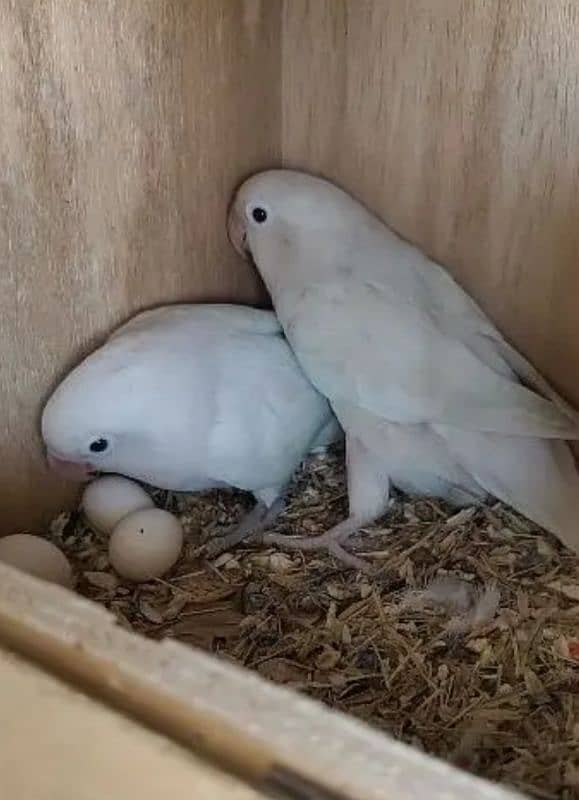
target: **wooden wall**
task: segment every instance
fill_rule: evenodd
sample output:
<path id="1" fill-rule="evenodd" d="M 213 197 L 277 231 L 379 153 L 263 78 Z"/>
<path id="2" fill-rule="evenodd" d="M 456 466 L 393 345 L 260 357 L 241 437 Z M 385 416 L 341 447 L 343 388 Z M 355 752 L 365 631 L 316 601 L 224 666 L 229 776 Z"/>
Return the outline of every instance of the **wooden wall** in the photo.
<path id="1" fill-rule="evenodd" d="M 283 149 L 286 165 L 319 172 L 343 185 L 372 207 L 397 230 L 447 266 L 488 311 L 502 330 L 579 406 L 579 3 L 549 0 L 286 0 L 283 23 Z"/>
<path id="2" fill-rule="evenodd" d="M 45 470 L 36 433 L 40 404 L 55 380 L 98 337 L 135 309 L 171 300 L 203 298 L 255 300 L 259 295 L 255 278 L 248 267 L 241 266 L 226 241 L 224 222 L 229 195 L 241 176 L 276 162 L 279 157 L 279 5 L 277 0 L 191 0 L 0 0 L 0 396 L 1 418 L 0 505 L 1 533 L 43 521 L 62 504 L 71 490 L 55 483 Z"/>
<path id="3" fill-rule="evenodd" d="M 169 300 L 204 298 L 255 300 L 260 295 L 255 278 L 232 254 L 224 234 L 225 203 L 234 184 L 249 172 L 278 162 L 322 173 L 354 192 L 401 232 L 449 267 L 505 331 L 565 393 L 579 405 L 579 224 L 579 6 L 561 0 L 163 0 L 0 0 L 0 267 L 2 450 L 0 485 L 3 529 L 41 521 L 67 497 L 43 470 L 36 432 L 39 405 L 56 378 L 112 324 L 137 308 Z"/>

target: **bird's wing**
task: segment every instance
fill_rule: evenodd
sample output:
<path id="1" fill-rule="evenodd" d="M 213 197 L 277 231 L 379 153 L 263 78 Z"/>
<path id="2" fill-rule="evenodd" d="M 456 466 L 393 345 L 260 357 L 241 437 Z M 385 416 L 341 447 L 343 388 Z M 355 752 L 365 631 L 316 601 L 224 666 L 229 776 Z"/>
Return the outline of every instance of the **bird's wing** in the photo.
<path id="1" fill-rule="evenodd" d="M 429 261 L 423 274 L 426 278 L 428 297 L 433 306 L 438 326 L 448 334 L 461 340 L 469 349 L 473 349 L 492 369 L 506 375 L 513 372 L 527 386 L 551 401 L 560 408 L 564 415 L 578 419 L 577 412 L 557 393 L 531 363 L 510 344 L 470 296 L 438 265 Z"/>
<path id="2" fill-rule="evenodd" d="M 422 306 L 395 293 L 387 284 L 374 281 L 345 280 L 339 283 L 315 285 L 302 294 L 292 316 L 285 320 L 286 333 L 305 370 L 320 391 L 333 400 L 344 400 L 390 421 L 404 423 L 436 423 L 452 425 L 468 430 L 541 437 L 579 439 L 579 425 L 575 413 L 523 386 L 515 378 L 495 369 L 461 337 L 454 335 Z M 507 345 L 505 352 L 521 368 L 524 364 L 514 358 Z"/>
<path id="3" fill-rule="evenodd" d="M 215 365 L 215 410 L 213 422 L 208 434 L 207 464 L 210 474 L 226 476 L 227 481 L 241 488 L 276 486 L 285 483 L 315 441 L 321 429 L 329 425 L 332 415 L 327 401 L 315 390 L 301 370 L 285 339 L 274 337 L 258 342 L 247 336 L 239 336 L 221 355 L 219 365 Z"/>

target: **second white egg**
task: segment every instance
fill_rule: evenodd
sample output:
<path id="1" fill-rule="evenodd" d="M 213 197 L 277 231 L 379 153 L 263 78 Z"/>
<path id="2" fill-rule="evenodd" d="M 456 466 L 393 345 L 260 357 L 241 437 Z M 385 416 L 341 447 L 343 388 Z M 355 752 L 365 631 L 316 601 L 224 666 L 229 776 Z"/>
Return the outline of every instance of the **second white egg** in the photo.
<path id="1" fill-rule="evenodd" d="M 135 482 L 123 477 L 110 475 L 99 478 L 88 485 L 84 491 L 81 502 L 81 508 L 90 524 L 101 532 L 110 534 L 121 519 L 136 511 L 154 507 L 154 502 L 144 489 Z"/>
<path id="2" fill-rule="evenodd" d="M 156 508 L 138 511 L 124 518 L 116 527 L 109 541 L 109 561 L 119 575 L 134 581 L 145 581 L 162 576 L 175 564 L 179 557 L 183 546 L 183 528 L 178 518 L 164 510 Z"/>

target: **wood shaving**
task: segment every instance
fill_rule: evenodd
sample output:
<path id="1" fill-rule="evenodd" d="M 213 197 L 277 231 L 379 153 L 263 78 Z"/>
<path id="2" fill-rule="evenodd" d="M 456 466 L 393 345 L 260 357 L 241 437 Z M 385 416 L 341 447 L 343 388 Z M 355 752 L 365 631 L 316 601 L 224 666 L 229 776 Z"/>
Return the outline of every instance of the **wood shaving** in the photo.
<path id="1" fill-rule="evenodd" d="M 501 504 L 454 511 L 437 502 L 395 496 L 386 517 L 355 538 L 355 551 L 370 560 L 376 571 L 370 576 L 348 571 L 323 553 L 284 553 L 254 544 L 243 545 L 209 563 L 198 560 L 202 543 L 240 518 L 252 504 L 246 495 L 235 492 L 212 492 L 191 496 L 154 491 L 155 503 L 179 515 L 186 531 L 185 554 L 167 578 L 136 585 L 115 576 L 108 563 L 106 539 L 90 530 L 78 514 L 59 516 L 48 533 L 75 565 L 80 592 L 110 608 L 123 626 L 154 638 L 175 637 L 258 672 L 264 677 L 307 694 L 417 747 L 494 781 L 498 781 L 544 800 L 579 798 L 579 571 L 577 559 L 545 532 Z M 312 458 L 297 474 L 286 509 L 275 528 L 276 532 L 317 535 L 346 516 L 347 506 L 342 455 L 339 451 Z"/>

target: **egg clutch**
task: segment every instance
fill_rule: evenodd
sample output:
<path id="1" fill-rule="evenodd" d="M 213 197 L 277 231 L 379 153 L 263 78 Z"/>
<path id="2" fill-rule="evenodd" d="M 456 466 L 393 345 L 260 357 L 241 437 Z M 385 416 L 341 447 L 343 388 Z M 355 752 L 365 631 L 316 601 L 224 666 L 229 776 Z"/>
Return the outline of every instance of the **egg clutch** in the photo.
<path id="1" fill-rule="evenodd" d="M 173 514 L 155 507 L 153 500 L 139 484 L 123 477 L 110 475 L 98 478 L 87 485 L 82 496 L 80 507 L 89 525 L 101 534 L 109 537 L 108 550 L 110 564 L 121 577 L 137 582 L 141 582 L 160 577 L 170 570 L 178 560 L 182 550 L 184 537 L 181 523 Z M 40 579 L 71 588 L 74 583 L 72 567 L 61 550 L 45 538 L 27 533 L 22 533 L 0 538 L 0 561 L 15 567 Z"/>

